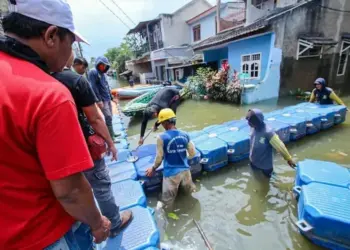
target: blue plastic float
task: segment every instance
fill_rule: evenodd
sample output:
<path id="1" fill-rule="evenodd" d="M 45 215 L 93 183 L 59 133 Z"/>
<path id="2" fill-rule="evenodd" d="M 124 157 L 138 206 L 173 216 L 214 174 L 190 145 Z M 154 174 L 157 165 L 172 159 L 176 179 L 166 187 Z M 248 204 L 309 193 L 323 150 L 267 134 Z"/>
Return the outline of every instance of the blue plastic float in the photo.
<path id="1" fill-rule="evenodd" d="M 299 116 L 294 116 L 288 113 L 284 113 L 286 114 L 279 115 L 272 117 L 266 119 L 269 121 L 278 121 L 287 124 L 291 126 L 290 133 L 290 139 L 291 141 L 295 141 L 305 136 L 306 134 L 306 122 L 305 118 L 297 117 Z"/>
<path id="2" fill-rule="evenodd" d="M 113 123 L 113 130 L 116 132 L 122 131 L 126 130 L 123 124 L 121 123 Z"/>
<path id="3" fill-rule="evenodd" d="M 306 134 L 309 135 L 317 133 L 321 130 L 322 120 L 320 119 L 322 119 L 318 114 L 306 112 L 304 109 L 296 109 L 294 114 L 293 115 L 303 118 L 307 121 L 306 127 L 307 126 Z"/>
<path id="4" fill-rule="evenodd" d="M 117 161 L 113 161 L 113 163 L 111 160 L 112 156 L 111 154 L 106 156 L 105 157 L 105 162 L 108 166 L 110 164 L 123 162 L 127 161 L 128 158 L 131 154 L 130 150 L 126 149 L 119 149 L 117 153 Z"/>
<path id="5" fill-rule="evenodd" d="M 137 178 L 137 174 L 133 163 L 125 162 L 120 162 L 118 163 L 112 163 L 108 165 L 109 170 L 109 174 L 111 178 L 112 183 L 115 182 L 124 180 L 129 179 L 136 180 Z"/>
<path id="6" fill-rule="evenodd" d="M 322 122 L 321 125 L 321 130 L 325 130 L 330 128 L 335 125 L 335 119 L 336 111 L 328 107 L 329 108 L 325 108 L 321 106 L 323 105 L 317 105 L 313 106 L 305 106 L 308 107 L 304 110 L 309 113 L 316 114 L 320 117 Z"/>
<path id="7" fill-rule="evenodd" d="M 139 181 L 129 179 L 127 180 L 121 181 L 113 183 L 111 188 L 112 188 L 113 195 L 115 198 L 119 207 L 120 211 L 122 211 L 131 207 L 139 205 L 139 206 L 143 207 L 147 207 L 147 201 L 142 187 Z"/>
<path id="8" fill-rule="evenodd" d="M 206 132 L 205 132 L 201 130 L 202 131 L 193 131 L 188 133 L 190 137 L 191 141 L 192 140 L 202 135 L 206 134 Z"/>
<path id="9" fill-rule="evenodd" d="M 227 151 L 228 161 L 231 162 L 237 162 L 242 160 L 246 158 L 248 158 L 249 154 L 250 144 L 250 138 L 249 134 L 245 131 L 237 131 L 233 132 L 227 132 L 222 134 L 218 136 L 218 138 L 227 144 Z"/>
<path id="10" fill-rule="evenodd" d="M 273 121 L 266 120 L 265 122 L 267 126 L 273 129 L 273 130 L 285 144 L 290 142 L 291 131 L 290 133 L 291 128 L 292 127 L 288 124 L 281 122 L 275 120 Z"/>
<path id="11" fill-rule="evenodd" d="M 116 143 L 114 144 L 117 149 L 128 149 L 129 147 L 129 143 L 127 139 L 118 139 L 118 143 Z"/>
<path id="12" fill-rule="evenodd" d="M 300 194 L 302 186 L 307 185 L 314 182 L 347 188 L 350 190 L 350 170 L 332 162 L 305 159 L 304 161 L 300 161 L 297 168 L 295 182 L 294 192 L 297 196 Z"/>
<path id="13" fill-rule="evenodd" d="M 298 219 L 297 226 L 300 232 L 316 244 L 331 249 L 350 249 L 350 235 L 349 231 L 350 225 L 350 189 L 314 182 L 307 185 L 302 186 L 302 190 L 300 194 L 300 198 L 298 202 Z"/>
<path id="14" fill-rule="evenodd" d="M 227 145 L 225 142 L 217 138 L 211 138 L 207 136 L 207 139 L 203 140 L 200 140 L 195 143 L 196 149 L 200 152 L 201 156 L 201 162 L 205 171 L 214 171 L 219 168 L 226 166 L 228 164 L 228 160 L 227 151 L 228 150 Z"/>
<path id="15" fill-rule="evenodd" d="M 162 181 L 163 177 L 163 162 L 162 164 L 156 171 L 152 177 L 147 177 L 146 174 L 146 170 L 154 165 L 156 155 L 155 154 L 140 158 L 135 162 L 135 166 L 137 173 L 138 179 L 141 180 L 146 191 L 151 192 L 149 191 L 154 191 L 160 188 L 161 186 Z"/>
<path id="16" fill-rule="evenodd" d="M 160 234 L 152 214 L 148 208 L 138 206 L 130 208 L 133 213 L 133 219 L 129 226 L 114 238 L 107 238 L 109 239 L 98 246 L 99 250 L 114 250 L 118 249 L 133 250 L 143 250 L 149 247 L 155 247 L 159 246 L 160 242 Z"/>

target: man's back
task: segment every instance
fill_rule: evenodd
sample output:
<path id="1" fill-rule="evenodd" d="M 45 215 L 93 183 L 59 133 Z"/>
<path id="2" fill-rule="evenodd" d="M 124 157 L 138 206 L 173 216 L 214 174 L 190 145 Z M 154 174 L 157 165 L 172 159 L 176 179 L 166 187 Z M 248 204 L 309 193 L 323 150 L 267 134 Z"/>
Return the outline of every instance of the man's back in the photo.
<path id="1" fill-rule="evenodd" d="M 5 229 L 0 236 L 0 249 L 41 249 L 58 239 L 73 225 L 74 219 L 66 213 L 52 192 L 49 180 L 55 180 L 81 171 L 92 165 L 86 146 L 75 148 L 69 148 L 85 144 L 77 120 L 72 119 L 76 113 L 73 100 L 67 89 L 42 70 L 33 64 L 0 52 L 0 142 L 0 169 L 1 173 L 0 180 L 0 199 L 2 211 L 0 218 L 0 223 Z M 69 129 L 74 131 L 66 136 L 64 132 Z M 73 144 L 62 144 L 68 141 L 68 135 Z"/>
<path id="2" fill-rule="evenodd" d="M 189 169 L 189 166 L 187 160 L 187 152 L 190 141 L 188 134 L 182 131 L 178 130 L 168 130 L 160 135 L 160 140 L 161 139 L 163 143 L 164 159 L 164 176 L 172 176 L 184 170 Z"/>
<path id="3" fill-rule="evenodd" d="M 69 69 L 65 69 L 63 72 L 53 73 L 53 77 L 59 81 L 65 86 L 66 86 L 72 95 L 74 99 L 78 111 L 79 121 L 83 131 L 85 138 L 89 137 L 95 133 L 93 129 L 89 123 L 82 109 L 82 108 L 87 106 L 94 105 L 97 101 L 96 97 L 89 83 L 85 77 L 78 74 Z"/>
<path id="4" fill-rule="evenodd" d="M 166 108 L 168 108 L 171 100 L 174 96 L 179 95 L 179 91 L 178 90 L 173 88 L 166 87 L 158 91 L 158 93 L 154 96 L 149 105 L 155 104 L 159 106 L 161 109 Z"/>

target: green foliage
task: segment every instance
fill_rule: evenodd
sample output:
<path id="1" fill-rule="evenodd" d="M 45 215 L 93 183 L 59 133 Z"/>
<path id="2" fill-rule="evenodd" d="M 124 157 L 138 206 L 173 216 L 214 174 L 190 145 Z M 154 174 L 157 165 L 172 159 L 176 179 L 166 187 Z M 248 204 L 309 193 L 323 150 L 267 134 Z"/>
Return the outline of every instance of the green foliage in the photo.
<path id="1" fill-rule="evenodd" d="M 174 220 L 179 220 L 179 216 L 178 218 L 177 214 L 170 212 L 172 213 L 168 213 L 168 217 Z"/>
<path id="2" fill-rule="evenodd" d="M 124 41 L 127 45 L 128 46 L 132 53 L 134 58 L 138 58 L 139 57 L 149 49 L 147 47 L 144 43 L 143 45 L 140 39 L 137 39 L 136 35 L 132 34 L 133 35 L 129 35 L 124 38 Z M 146 46 L 146 48 L 144 47 Z"/>
<path id="3" fill-rule="evenodd" d="M 215 73 L 215 71 L 214 71 L 209 68 L 205 68 L 201 67 L 202 68 L 198 68 L 195 75 L 193 76 L 188 77 L 188 88 L 191 92 L 192 94 L 201 95 L 205 95 L 207 94 L 206 85 L 207 83 Z"/>
<path id="4" fill-rule="evenodd" d="M 124 42 L 118 47 L 108 49 L 105 55 L 111 63 L 111 67 L 116 70 L 119 74 L 125 71 L 125 62 L 131 59 L 132 55 L 131 49 L 125 40 L 124 38 Z"/>

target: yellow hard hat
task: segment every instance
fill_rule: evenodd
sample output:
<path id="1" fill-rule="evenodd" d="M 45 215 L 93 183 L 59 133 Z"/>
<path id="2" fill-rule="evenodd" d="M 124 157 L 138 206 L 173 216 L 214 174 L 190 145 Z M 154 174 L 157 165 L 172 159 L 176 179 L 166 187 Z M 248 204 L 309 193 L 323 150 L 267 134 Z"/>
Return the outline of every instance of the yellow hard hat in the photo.
<path id="1" fill-rule="evenodd" d="M 163 109 L 159 112 L 158 119 L 158 123 L 161 123 L 172 118 L 175 118 L 176 116 L 173 110 L 169 108 L 165 108 L 167 109 Z"/>

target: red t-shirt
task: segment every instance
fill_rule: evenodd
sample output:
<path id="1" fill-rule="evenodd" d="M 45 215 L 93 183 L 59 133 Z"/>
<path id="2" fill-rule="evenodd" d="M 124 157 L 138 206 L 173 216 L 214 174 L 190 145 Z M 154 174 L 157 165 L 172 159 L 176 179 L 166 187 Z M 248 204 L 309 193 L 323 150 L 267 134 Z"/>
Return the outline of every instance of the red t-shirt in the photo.
<path id="1" fill-rule="evenodd" d="M 53 243 L 62 237 L 70 228 L 75 221 L 63 208 L 55 197 L 51 188 L 49 180 L 57 180 L 87 169 L 91 168 L 93 164 L 78 121 L 75 104 L 67 88 L 35 65 L 0 52 L 0 207 L 0 249 L 41 249 Z"/>

